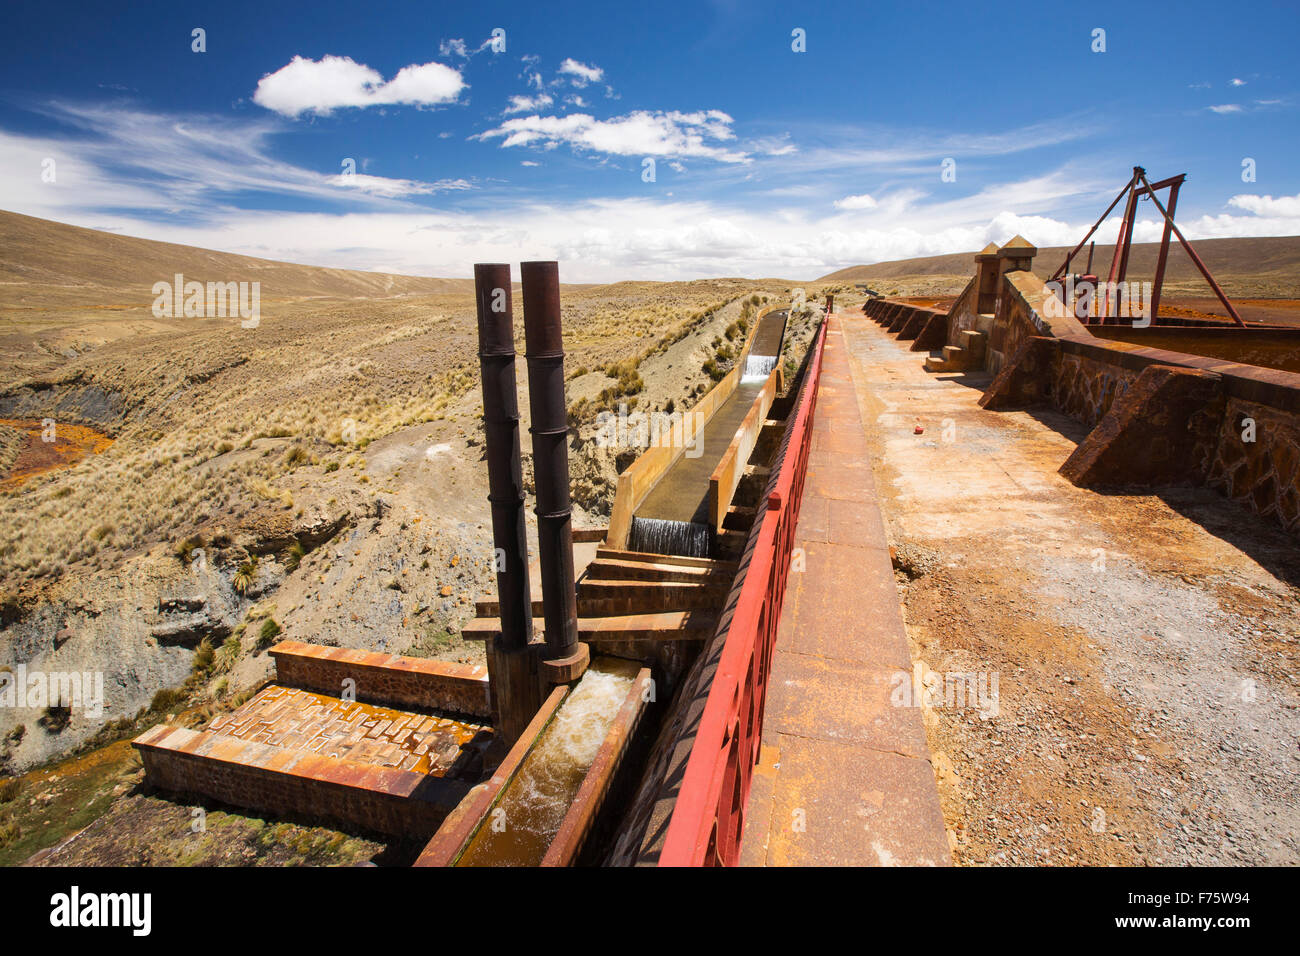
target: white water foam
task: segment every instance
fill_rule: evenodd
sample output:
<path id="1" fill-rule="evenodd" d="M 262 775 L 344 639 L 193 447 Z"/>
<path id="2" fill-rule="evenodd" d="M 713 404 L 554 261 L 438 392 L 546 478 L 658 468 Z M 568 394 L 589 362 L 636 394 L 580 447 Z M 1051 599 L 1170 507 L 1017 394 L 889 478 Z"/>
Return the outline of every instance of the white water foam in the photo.
<path id="1" fill-rule="evenodd" d="M 751 354 L 747 358 L 742 374 L 741 383 L 753 383 L 766 380 L 776 366 L 777 356 L 764 356 Z"/>

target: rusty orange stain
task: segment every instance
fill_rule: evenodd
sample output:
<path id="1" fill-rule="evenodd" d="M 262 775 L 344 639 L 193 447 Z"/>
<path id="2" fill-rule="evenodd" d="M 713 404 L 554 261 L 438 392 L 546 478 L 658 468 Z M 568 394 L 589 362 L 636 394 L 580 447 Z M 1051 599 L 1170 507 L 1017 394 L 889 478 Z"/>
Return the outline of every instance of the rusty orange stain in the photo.
<path id="1" fill-rule="evenodd" d="M 71 466 L 88 455 L 102 453 L 114 442 L 112 437 L 85 426 L 60 423 L 53 424 L 55 440 L 51 442 L 43 439 L 44 427 L 41 420 L 25 419 L 0 419 L 0 425 L 5 425 L 28 434 L 27 442 L 8 472 L 0 482 L 0 489 L 8 490 L 18 487 L 31 477 Z"/>

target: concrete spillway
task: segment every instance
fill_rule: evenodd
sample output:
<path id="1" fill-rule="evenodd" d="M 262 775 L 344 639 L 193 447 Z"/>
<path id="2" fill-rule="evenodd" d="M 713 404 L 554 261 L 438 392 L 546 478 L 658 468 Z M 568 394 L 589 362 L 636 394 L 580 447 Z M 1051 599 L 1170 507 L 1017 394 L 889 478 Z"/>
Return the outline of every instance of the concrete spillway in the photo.
<path id="1" fill-rule="evenodd" d="M 724 454 L 763 386 L 767 375 L 744 374 L 729 398 L 718 408 L 696 439 L 697 444 L 687 448 L 655 486 L 635 513 L 629 545 L 632 550 L 700 557 L 707 556 L 709 539 L 708 518 L 709 478 Z M 789 310 L 775 310 L 763 316 L 754 335 L 742 374 L 766 365 L 769 373 L 779 357 Z"/>

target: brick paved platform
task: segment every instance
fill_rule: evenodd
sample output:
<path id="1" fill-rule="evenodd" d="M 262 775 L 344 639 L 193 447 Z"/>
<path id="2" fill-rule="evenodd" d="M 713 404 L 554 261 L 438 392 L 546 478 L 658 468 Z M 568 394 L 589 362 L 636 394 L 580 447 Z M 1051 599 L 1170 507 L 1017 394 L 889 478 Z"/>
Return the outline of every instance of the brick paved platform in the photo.
<path id="1" fill-rule="evenodd" d="M 434 775 L 461 774 L 470 765 L 482 766 L 482 755 L 492 738 L 491 728 L 485 724 L 358 703 L 299 688 L 271 685 L 235 712 L 215 718 L 206 730 L 212 733 L 374 765 Z"/>
<path id="2" fill-rule="evenodd" d="M 805 556 L 805 569 L 790 572 L 769 685 L 761 754 L 750 796 L 742 845 L 742 865 L 948 865 L 951 859 L 920 710 L 891 704 L 891 691 L 912 666 L 846 344 L 867 318 L 835 314 L 829 320 L 810 459 L 795 544 Z"/>

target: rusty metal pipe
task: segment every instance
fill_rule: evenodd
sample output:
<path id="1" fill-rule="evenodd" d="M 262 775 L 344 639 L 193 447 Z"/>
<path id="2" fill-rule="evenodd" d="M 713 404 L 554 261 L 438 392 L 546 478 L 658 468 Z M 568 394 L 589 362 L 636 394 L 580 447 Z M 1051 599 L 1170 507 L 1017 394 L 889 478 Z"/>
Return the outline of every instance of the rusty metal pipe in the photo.
<path id="1" fill-rule="evenodd" d="M 484 422 L 502 647 L 510 651 L 528 647 L 533 634 L 522 474 L 510 273 L 509 264 L 475 264 L 474 270 Z"/>
<path id="2" fill-rule="evenodd" d="M 565 668 L 569 665 L 585 670 L 587 648 L 578 642 L 577 613 L 573 558 L 568 458 L 568 426 L 564 384 L 563 351 L 558 265 L 555 261 L 521 262 L 521 274 L 534 467 L 545 642 L 545 664 L 551 664 L 547 679 L 561 683 L 573 677 Z"/>

